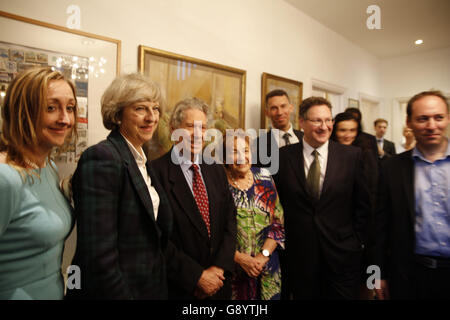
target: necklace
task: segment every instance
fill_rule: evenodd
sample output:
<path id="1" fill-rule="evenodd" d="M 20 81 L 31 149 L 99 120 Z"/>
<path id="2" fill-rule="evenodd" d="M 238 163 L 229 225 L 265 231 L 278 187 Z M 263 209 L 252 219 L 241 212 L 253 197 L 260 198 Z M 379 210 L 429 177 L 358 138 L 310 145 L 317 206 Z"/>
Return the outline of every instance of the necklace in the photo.
<path id="1" fill-rule="evenodd" d="M 251 187 L 253 183 L 252 182 L 252 174 L 249 170 L 246 174 L 247 177 L 247 181 L 243 188 L 240 184 L 239 185 L 236 181 L 233 176 L 231 172 L 230 172 L 229 176 L 231 177 L 232 182 L 235 186 L 236 187 L 241 190 L 246 191 Z"/>

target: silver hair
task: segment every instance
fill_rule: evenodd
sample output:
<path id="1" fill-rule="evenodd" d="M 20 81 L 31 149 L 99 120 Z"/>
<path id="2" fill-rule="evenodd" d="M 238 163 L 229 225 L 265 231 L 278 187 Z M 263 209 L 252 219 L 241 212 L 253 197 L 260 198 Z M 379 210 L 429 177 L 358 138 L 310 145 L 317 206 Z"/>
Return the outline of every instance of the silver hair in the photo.
<path id="1" fill-rule="evenodd" d="M 101 112 L 105 128 L 111 130 L 118 129 L 123 108 L 137 102 L 144 101 L 155 102 L 159 103 L 160 109 L 160 114 L 163 114 L 163 99 L 159 85 L 143 75 L 139 73 L 133 73 L 120 76 L 114 79 L 104 93 L 101 100 Z"/>
<path id="2" fill-rule="evenodd" d="M 208 117 L 209 107 L 203 100 L 193 97 L 195 98 L 188 98 L 180 101 L 176 104 L 174 108 L 169 122 L 170 128 L 174 130 L 180 128 L 182 122 L 183 122 L 185 115 L 184 110 L 195 109 L 202 111 Z"/>

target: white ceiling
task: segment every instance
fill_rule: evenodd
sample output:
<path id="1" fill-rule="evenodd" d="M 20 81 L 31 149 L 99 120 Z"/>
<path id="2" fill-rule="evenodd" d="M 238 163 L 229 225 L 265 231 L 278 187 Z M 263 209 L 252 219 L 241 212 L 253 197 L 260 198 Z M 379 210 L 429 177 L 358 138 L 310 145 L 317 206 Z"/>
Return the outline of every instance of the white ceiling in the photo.
<path id="1" fill-rule="evenodd" d="M 450 0 L 285 0 L 306 14 L 379 58 L 385 58 L 422 52 L 434 49 L 450 47 Z M 366 13 L 368 5 L 378 5 L 381 10 L 381 30 L 369 30 L 366 26 L 366 21 L 371 14 Z M 413 44 L 416 39 L 421 39 L 425 42 L 420 46 Z"/>

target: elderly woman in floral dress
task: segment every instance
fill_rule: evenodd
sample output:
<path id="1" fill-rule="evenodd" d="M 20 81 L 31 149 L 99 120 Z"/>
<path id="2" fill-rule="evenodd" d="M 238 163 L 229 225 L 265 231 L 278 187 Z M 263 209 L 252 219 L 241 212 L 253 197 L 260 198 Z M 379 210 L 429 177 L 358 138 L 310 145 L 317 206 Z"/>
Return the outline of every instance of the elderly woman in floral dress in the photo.
<path id="1" fill-rule="evenodd" d="M 283 212 L 274 183 L 268 170 L 263 168 L 251 167 L 251 156 L 249 140 L 244 137 L 233 137 L 225 140 L 225 154 L 230 163 L 225 165 L 226 171 L 229 183 L 229 188 L 233 196 L 237 210 L 237 243 L 235 256 L 236 268 L 232 283 L 232 298 L 236 300 L 280 300 L 281 276 L 278 251 L 284 249 L 284 241 Z"/>

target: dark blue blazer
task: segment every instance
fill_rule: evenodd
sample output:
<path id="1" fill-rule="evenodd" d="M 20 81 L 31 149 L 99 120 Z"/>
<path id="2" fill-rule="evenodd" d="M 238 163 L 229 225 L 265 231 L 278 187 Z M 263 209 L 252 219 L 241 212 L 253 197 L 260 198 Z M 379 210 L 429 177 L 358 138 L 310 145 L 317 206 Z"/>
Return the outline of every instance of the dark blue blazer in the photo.
<path id="1" fill-rule="evenodd" d="M 155 220 L 152 202 L 146 185 L 125 140 L 118 131 L 112 131 L 105 140 L 87 149 L 82 155 L 72 180 L 77 228 L 77 248 L 72 264 L 78 265 L 81 270 L 81 290 L 68 290 L 68 298 L 87 299 L 167 299 L 168 295 L 166 263 L 164 253 L 168 246 L 168 240 L 172 225 L 172 213 L 164 192 L 148 165 L 147 170 L 151 176 L 152 184 L 156 189 L 160 198 L 157 220 Z"/>

